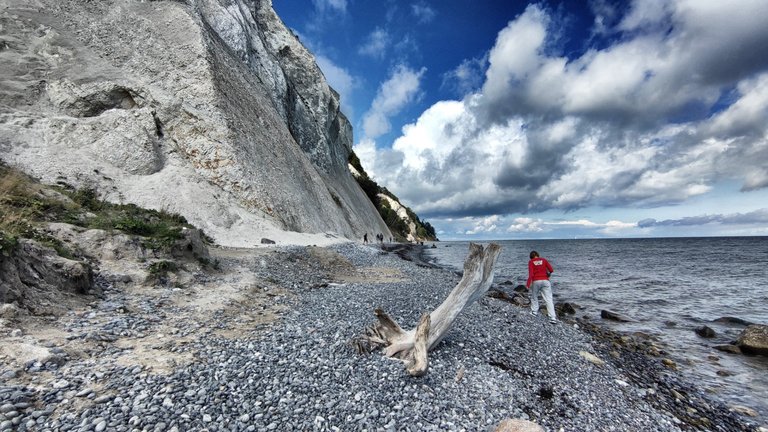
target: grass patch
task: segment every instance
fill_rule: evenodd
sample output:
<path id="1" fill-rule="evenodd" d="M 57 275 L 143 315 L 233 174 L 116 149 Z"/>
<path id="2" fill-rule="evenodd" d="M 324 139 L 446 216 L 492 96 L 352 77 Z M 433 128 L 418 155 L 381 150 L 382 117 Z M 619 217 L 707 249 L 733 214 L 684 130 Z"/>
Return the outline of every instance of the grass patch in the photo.
<path id="1" fill-rule="evenodd" d="M 168 273 L 175 272 L 179 270 L 179 266 L 175 262 L 171 261 L 164 260 L 152 263 L 149 267 L 149 274 L 150 278 L 157 280 L 162 278 L 167 277 Z"/>
<path id="2" fill-rule="evenodd" d="M 155 250 L 168 250 L 177 241 L 183 238 L 183 229 L 192 227 L 183 216 L 169 212 L 144 209 L 132 204 L 112 204 L 99 199 L 97 192 L 93 189 L 74 189 L 62 186 L 45 186 L 19 171 L 9 167 L 0 161 L 0 253 L 7 256 L 13 251 L 21 238 L 34 239 L 54 249 L 62 256 L 70 258 L 76 255 L 63 244 L 40 228 L 44 222 L 63 222 L 91 229 L 115 230 L 144 237 L 142 244 L 145 248 Z"/>

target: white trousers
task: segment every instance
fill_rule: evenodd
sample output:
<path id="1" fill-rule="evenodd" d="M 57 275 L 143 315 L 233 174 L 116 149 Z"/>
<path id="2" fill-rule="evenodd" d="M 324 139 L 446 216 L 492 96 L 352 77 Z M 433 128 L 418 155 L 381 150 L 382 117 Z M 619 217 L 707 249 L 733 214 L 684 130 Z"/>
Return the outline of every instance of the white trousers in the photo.
<path id="1" fill-rule="evenodd" d="M 556 319 L 556 317 L 553 300 L 551 284 L 549 280 L 538 280 L 532 282 L 531 287 L 530 299 L 531 301 L 531 311 L 534 313 L 538 313 L 539 307 L 539 302 L 538 297 L 540 292 L 546 305 L 547 312 L 550 319 Z"/>

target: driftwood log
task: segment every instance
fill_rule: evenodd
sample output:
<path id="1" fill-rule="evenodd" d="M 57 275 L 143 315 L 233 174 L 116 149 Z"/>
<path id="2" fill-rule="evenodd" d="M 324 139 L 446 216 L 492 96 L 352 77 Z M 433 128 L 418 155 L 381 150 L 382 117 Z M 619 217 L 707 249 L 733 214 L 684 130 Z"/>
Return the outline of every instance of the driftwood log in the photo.
<path id="1" fill-rule="evenodd" d="M 470 243 L 469 254 L 465 261 L 463 277 L 446 298 L 434 311 L 422 315 L 416 328 L 407 331 L 403 330 L 391 316 L 381 309 L 376 309 L 374 313 L 378 321 L 366 329 L 365 334 L 352 341 L 359 353 L 369 353 L 377 349 L 383 349 L 383 353 L 388 357 L 403 360 L 408 373 L 413 376 L 423 376 L 428 370 L 428 353 L 444 338 L 458 316 L 463 310 L 485 294 L 493 282 L 494 267 L 501 249 L 498 244 L 492 243 L 485 248 L 480 244 Z"/>

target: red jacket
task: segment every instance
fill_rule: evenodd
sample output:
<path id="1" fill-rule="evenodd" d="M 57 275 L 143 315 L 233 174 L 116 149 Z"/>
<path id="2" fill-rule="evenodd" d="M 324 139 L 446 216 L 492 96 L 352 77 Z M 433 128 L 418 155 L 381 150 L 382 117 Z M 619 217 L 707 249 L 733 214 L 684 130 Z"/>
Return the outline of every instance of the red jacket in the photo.
<path id="1" fill-rule="evenodd" d="M 526 285 L 527 288 L 530 288 L 532 281 L 543 280 L 549 280 L 549 274 L 553 272 L 553 268 L 550 264 L 545 258 L 537 257 L 538 258 L 531 259 L 528 264 L 528 279 Z"/>

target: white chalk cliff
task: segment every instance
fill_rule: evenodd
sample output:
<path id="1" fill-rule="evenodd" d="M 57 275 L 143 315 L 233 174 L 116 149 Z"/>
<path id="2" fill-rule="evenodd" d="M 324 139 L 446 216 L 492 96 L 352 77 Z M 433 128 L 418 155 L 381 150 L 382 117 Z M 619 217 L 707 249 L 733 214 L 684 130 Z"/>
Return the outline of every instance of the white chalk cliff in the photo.
<path id="1" fill-rule="evenodd" d="M 0 0 L 0 159 L 48 182 L 95 188 L 105 199 L 180 213 L 223 245 L 250 246 L 276 230 L 360 238 L 367 232 L 390 232 L 350 173 L 346 163 L 352 144 L 352 127 L 339 109 L 339 95 L 328 86 L 312 55 L 277 17 L 269 0 L 197 0 L 175 1 L 113 0 Z"/>

